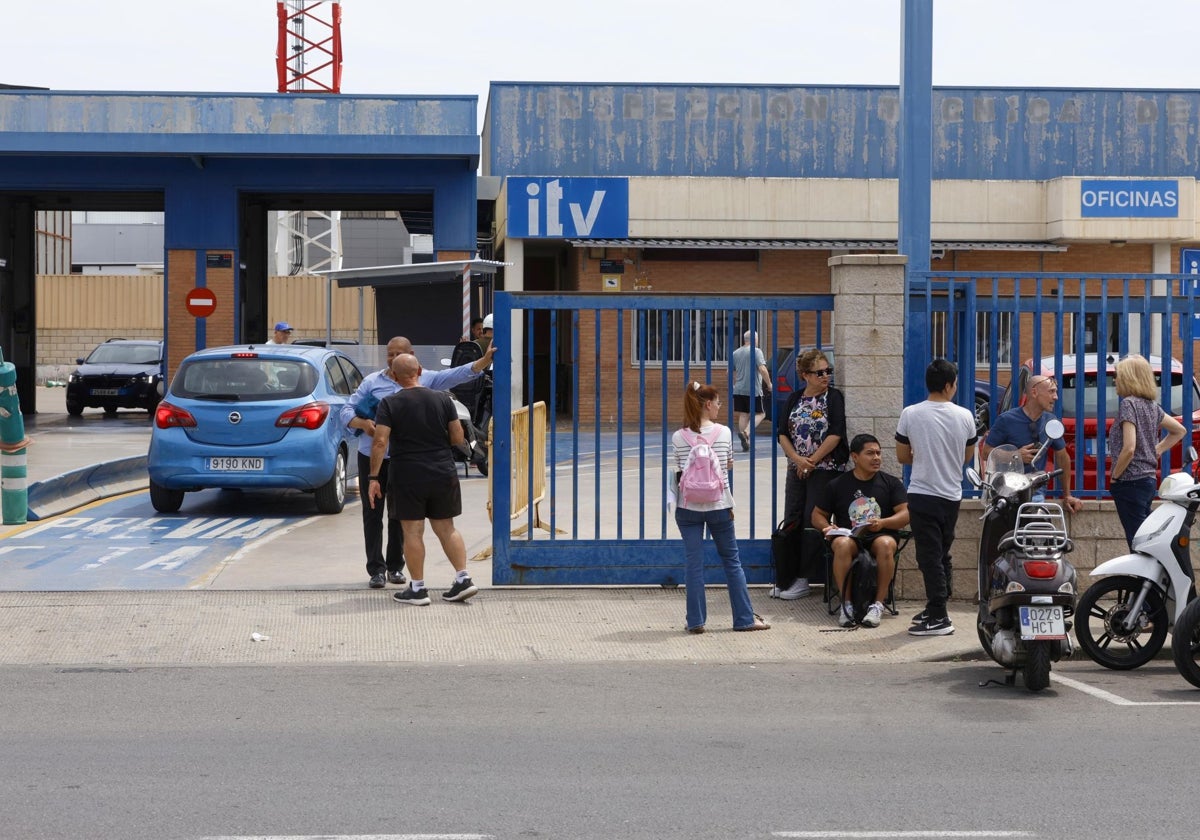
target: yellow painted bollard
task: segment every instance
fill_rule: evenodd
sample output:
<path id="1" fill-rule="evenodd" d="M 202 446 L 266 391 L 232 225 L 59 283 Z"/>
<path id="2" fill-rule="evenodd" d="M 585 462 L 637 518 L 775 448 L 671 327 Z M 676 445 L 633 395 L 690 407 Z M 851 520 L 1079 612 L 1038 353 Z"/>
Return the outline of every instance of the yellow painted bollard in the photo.
<path id="1" fill-rule="evenodd" d="M 4 525 L 22 524 L 27 521 L 28 505 L 26 448 L 30 441 L 26 436 L 16 388 L 16 370 L 14 365 L 4 361 L 0 352 L 0 505 Z"/>

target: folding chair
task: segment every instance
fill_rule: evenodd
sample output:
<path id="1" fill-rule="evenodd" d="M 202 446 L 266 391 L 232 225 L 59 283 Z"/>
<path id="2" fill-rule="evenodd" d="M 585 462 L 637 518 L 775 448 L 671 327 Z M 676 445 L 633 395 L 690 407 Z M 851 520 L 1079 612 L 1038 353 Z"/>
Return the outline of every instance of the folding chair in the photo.
<path id="1" fill-rule="evenodd" d="M 824 553 L 825 584 L 824 593 L 824 598 L 829 616 L 838 612 L 841 602 L 841 593 L 836 586 L 833 573 L 833 557 L 831 547 L 826 539 Z M 887 598 L 883 605 L 893 617 L 899 614 L 896 606 L 894 589 L 901 555 L 903 550 L 911 540 L 911 532 L 907 529 L 901 529 L 896 533 L 897 546 L 894 557 L 895 567 L 892 578 L 888 586 Z"/>

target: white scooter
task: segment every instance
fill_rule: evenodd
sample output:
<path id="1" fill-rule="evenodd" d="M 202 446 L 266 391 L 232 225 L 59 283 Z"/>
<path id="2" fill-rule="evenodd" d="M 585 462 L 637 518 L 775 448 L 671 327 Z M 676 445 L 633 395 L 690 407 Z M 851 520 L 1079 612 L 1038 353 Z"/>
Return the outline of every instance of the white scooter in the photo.
<path id="1" fill-rule="evenodd" d="M 1083 651 L 1098 664 L 1114 670 L 1132 670 L 1152 660 L 1162 649 L 1168 630 L 1179 621 L 1187 606 L 1196 599 L 1196 591 L 1189 550 L 1190 532 L 1200 508 L 1200 482 L 1186 467 L 1164 478 L 1157 493 L 1163 502 L 1151 512 L 1132 539 L 1133 552 L 1105 561 L 1090 572 L 1093 577 L 1102 577 L 1080 597 L 1075 619 L 1075 633 Z M 1196 464 L 1197 452 L 1189 447 L 1189 462 Z"/>

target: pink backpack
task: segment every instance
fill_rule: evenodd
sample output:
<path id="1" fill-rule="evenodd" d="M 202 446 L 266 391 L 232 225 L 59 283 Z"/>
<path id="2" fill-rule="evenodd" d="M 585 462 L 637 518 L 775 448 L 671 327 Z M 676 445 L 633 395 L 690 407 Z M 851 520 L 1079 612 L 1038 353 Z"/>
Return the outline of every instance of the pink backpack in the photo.
<path id="1" fill-rule="evenodd" d="M 679 485 L 680 505 L 685 508 L 693 504 L 713 503 L 719 501 L 724 497 L 725 487 L 725 473 L 712 447 L 715 437 L 712 442 L 701 434 L 697 434 L 684 427 L 681 431 L 684 441 L 688 443 L 691 449 L 680 477 Z"/>

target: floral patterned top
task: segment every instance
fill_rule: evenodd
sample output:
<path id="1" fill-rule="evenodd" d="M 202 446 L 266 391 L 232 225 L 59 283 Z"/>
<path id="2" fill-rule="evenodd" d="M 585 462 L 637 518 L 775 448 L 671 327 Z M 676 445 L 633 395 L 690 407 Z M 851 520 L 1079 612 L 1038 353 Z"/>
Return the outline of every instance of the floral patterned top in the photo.
<path id="1" fill-rule="evenodd" d="M 799 455 L 807 457 L 815 452 L 829 434 L 839 435 L 843 442 L 816 465 L 817 469 L 839 471 L 845 470 L 846 432 L 843 394 L 835 388 L 830 388 L 816 397 L 804 396 L 803 390 L 796 390 L 789 399 L 782 416 L 787 426 L 779 430 L 778 434 L 786 434 Z"/>

